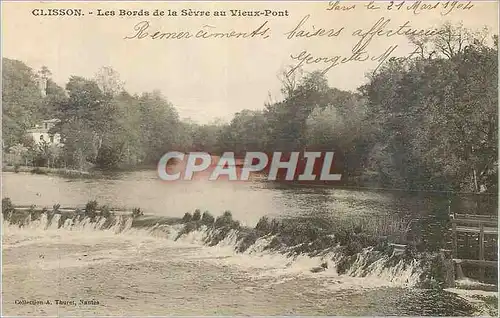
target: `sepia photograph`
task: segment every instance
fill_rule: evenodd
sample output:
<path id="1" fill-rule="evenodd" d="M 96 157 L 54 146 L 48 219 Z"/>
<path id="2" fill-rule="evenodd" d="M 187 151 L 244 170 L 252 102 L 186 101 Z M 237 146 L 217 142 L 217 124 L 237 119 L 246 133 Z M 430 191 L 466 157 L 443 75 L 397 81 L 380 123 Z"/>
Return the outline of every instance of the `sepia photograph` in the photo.
<path id="1" fill-rule="evenodd" d="M 1 1 L 2 144 L 1 317 L 213 316 L 498 316 L 498 1 L 10 1 Z"/>

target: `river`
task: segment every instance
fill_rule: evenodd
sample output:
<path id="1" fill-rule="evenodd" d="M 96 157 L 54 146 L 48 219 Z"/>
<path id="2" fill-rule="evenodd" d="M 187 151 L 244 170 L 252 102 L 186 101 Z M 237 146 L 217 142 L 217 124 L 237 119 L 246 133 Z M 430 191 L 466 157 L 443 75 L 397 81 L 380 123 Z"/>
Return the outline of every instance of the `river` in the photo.
<path id="1" fill-rule="evenodd" d="M 291 257 L 258 249 L 258 244 L 245 253 L 236 253 L 230 238 L 210 247 L 203 245 L 201 232 L 193 232 L 174 242 L 172 234 L 158 235 L 150 229 L 135 229 L 130 227 L 120 232 L 86 227 L 54 228 L 42 219 L 22 228 L 3 222 L 3 276 L 4 302 L 4 315 L 314 315 L 459 315 L 492 314 L 471 292 L 424 290 L 412 286 L 413 272 L 408 269 L 387 269 L 375 266 L 369 275 L 339 275 L 333 267 L 317 274 L 310 271 L 325 258 L 305 256 Z M 342 222 L 354 219 L 375 222 L 396 218 L 408 221 L 426 217 L 446 202 L 442 197 L 397 192 L 299 187 L 260 182 L 198 181 L 165 182 L 160 180 L 154 171 L 137 171 L 96 179 L 69 179 L 48 175 L 3 173 L 2 197 L 9 197 L 15 205 L 51 206 L 56 203 L 67 207 L 83 206 L 91 199 L 110 206 L 127 208 L 140 207 L 147 216 L 180 217 L 196 209 L 207 210 L 216 216 L 230 209 L 234 218 L 244 225 L 253 227 L 262 216 L 281 219 L 322 218 Z M 19 305 L 20 300 L 40 300 L 47 303 L 36 305 Z M 97 301 L 92 304 L 79 304 L 80 300 Z M 66 304 L 56 304 L 56 300 L 70 301 Z"/>
<path id="2" fill-rule="evenodd" d="M 181 217 L 186 212 L 191 212 L 196 209 L 207 210 L 216 216 L 229 209 L 235 218 L 244 224 L 252 226 L 263 216 L 283 218 L 284 217 L 372 217 L 398 214 L 402 216 L 425 214 L 429 209 L 429 195 L 417 196 L 400 192 L 388 192 L 290 186 L 267 182 L 213 181 L 198 180 L 169 182 L 160 180 L 155 171 L 137 171 L 129 173 L 113 174 L 107 178 L 95 179 L 67 179 L 56 176 L 21 173 L 3 173 L 3 197 L 9 197 L 15 204 L 24 205 L 51 206 L 56 203 L 62 206 L 83 207 L 89 200 L 96 200 L 100 203 L 119 208 L 129 208 L 140 207 L 145 213 L 162 216 Z"/>

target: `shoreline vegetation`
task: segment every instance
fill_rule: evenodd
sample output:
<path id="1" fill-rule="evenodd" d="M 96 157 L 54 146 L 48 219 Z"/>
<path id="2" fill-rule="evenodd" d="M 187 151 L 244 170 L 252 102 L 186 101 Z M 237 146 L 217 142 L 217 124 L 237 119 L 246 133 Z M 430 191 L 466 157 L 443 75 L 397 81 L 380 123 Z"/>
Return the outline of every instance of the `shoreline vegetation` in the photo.
<path id="1" fill-rule="evenodd" d="M 38 174 L 45 175 L 57 175 L 71 177 L 88 177 L 92 175 L 91 172 L 71 169 L 61 168 L 36 167 L 28 166 L 21 166 L 5 165 L 1 168 L 3 172 L 26 173 Z"/>
<path id="2" fill-rule="evenodd" d="M 123 173 L 146 170 L 154 170 L 157 168 L 152 165 L 148 165 L 129 167 L 118 168 L 111 170 L 104 170 L 100 169 L 92 168 L 85 170 L 80 170 L 64 168 L 54 168 L 33 166 L 11 165 L 2 165 L 2 172 L 25 173 L 37 174 L 42 175 L 57 175 L 62 177 L 73 178 L 99 178 L 118 173 Z"/>

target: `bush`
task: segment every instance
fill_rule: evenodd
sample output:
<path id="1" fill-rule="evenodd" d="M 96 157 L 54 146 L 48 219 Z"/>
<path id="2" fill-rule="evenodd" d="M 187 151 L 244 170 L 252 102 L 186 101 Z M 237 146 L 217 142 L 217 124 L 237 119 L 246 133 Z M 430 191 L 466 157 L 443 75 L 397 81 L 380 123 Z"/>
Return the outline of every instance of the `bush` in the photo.
<path id="1" fill-rule="evenodd" d="M 191 220 L 194 221 L 199 221 L 201 218 L 201 211 L 198 209 L 196 209 L 193 215 Z"/>
<path id="2" fill-rule="evenodd" d="M 28 208 L 28 213 L 31 214 L 33 214 L 35 211 L 36 205 L 30 205 L 29 210 Z"/>
<path id="3" fill-rule="evenodd" d="M 337 273 L 340 275 L 342 275 L 346 273 L 349 269 L 355 262 L 357 257 L 355 256 L 357 255 L 352 255 L 350 256 L 346 256 L 341 258 L 338 262 L 336 268 L 337 266 Z"/>
<path id="4" fill-rule="evenodd" d="M 225 211 L 222 216 L 217 217 L 217 218 L 215 222 L 215 227 L 218 228 L 229 226 L 231 226 L 233 223 L 232 215 L 230 211 Z"/>
<path id="5" fill-rule="evenodd" d="M 144 215 L 144 214 L 141 210 L 140 208 L 134 208 L 132 212 L 132 217 L 135 218 L 139 217 Z"/>
<path id="6" fill-rule="evenodd" d="M 418 253 L 416 244 L 412 243 L 408 244 L 407 244 L 404 250 L 404 251 L 403 255 L 405 259 L 412 259 L 416 257 Z"/>
<path id="7" fill-rule="evenodd" d="M 39 167 L 36 167 L 30 171 L 32 172 L 30 173 L 35 174 L 42 174 L 46 175 L 47 173 L 48 172 L 44 170 Z"/>
<path id="8" fill-rule="evenodd" d="M 357 240 L 350 240 L 344 248 L 343 246 L 343 250 L 346 255 L 351 256 L 361 252 L 363 248 L 362 244 Z"/>
<path id="9" fill-rule="evenodd" d="M 268 217 L 264 216 L 260 218 L 256 226 L 255 227 L 256 230 L 261 233 L 266 234 L 270 233 L 272 230 L 271 225 L 269 222 Z"/>
<path id="10" fill-rule="evenodd" d="M 182 235 L 187 234 L 191 232 L 199 229 L 199 224 L 195 222 L 187 222 L 185 225 L 178 234 L 175 240 L 178 240 Z"/>
<path id="11" fill-rule="evenodd" d="M 87 203 L 84 210 L 85 211 L 85 215 L 93 220 L 94 220 L 97 215 L 97 212 L 98 204 L 96 200 L 92 200 Z"/>
<path id="12" fill-rule="evenodd" d="M 247 233 L 241 241 L 237 248 L 238 252 L 242 253 L 242 252 L 246 251 L 249 247 L 255 243 L 259 237 L 255 230 L 251 230 L 251 232 Z"/>
<path id="13" fill-rule="evenodd" d="M 207 226 L 212 226 L 214 224 L 215 218 L 207 211 L 205 211 L 202 216 L 201 223 Z"/>
<path id="14" fill-rule="evenodd" d="M 186 212 L 183 217 L 182 220 L 183 223 L 186 223 L 191 221 L 192 219 L 192 215 L 188 212 Z"/>
<path id="15" fill-rule="evenodd" d="M 348 244 L 352 237 L 351 233 L 349 231 L 345 230 L 340 230 L 334 234 L 336 242 L 343 246 Z"/>
<path id="16" fill-rule="evenodd" d="M 11 201 L 10 198 L 3 198 L 2 201 L 2 214 L 6 214 L 15 210 L 14 207 L 14 206 Z"/>
<path id="17" fill-rule="evenodd" d="M 109 207 L 107 205 L 103 205 L 103 207 L 102 205 L 100 209 L 101 211 L 101 216 L 102 216 L 107 219 L 108 218 L 111 216 L 111 212 Z"/>
<path id="18" fill-rule="evenodd" d="M 272 234 L 277 234 L 279 232 L 281 225 L 279 221 L 274 219 L 271 221 L 270 228 Z"/>
<path id="19" fill-rule="evenodd" d="M 268 246 L 265 247 L 266 250 L 279 250 L 287 246 L 283 246 L 285 245 L 282 241 L 280 237 L 276 236 L 271 241 Z"/>
<path id="20" fill-rule="evenodd" d="M 54 204 L 53 207 L 53 213 L 59 213 L 60 205 L 61 204 Z"/>
<path id="21" fill-rule="evenodd" d="M 382 239 L 375 245 L 374 250 L 377 251 L 382 252 L 386 254 L 390 255 L 393 253 L 394 247 L 390 245 L 387 239 Z"/>
<path id="22" fill-rule="evenodd" d="M 211 237 L 209 238 L 207 242 L 209 246 L 214 246 L 225 239 L 229 234 L 231 230 L 232 229 L 228 226 L 224 226 L 226 227 L 222 227 L 216 231 L 213 232 Z"/>

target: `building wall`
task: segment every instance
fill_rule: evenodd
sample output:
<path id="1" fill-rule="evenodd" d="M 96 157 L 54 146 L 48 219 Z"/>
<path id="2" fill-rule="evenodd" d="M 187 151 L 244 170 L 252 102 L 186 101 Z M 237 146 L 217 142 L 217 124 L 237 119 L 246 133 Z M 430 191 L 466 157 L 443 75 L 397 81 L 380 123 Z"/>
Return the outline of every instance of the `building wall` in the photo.
<path id="1" fill-rule="evenodd" d="M 58 121 L 58 119 L 52 119 L 50 120 L 45 120 L 38 124 L 32 129 L 28 129 L 27 133 L 32 137 L 36 144 L 41 144 L 42 142 L 46 142 L 50 144 L 61 145 L 61 138 L 59 133 L 53 134 L 54 135 L 49 134 L 50 129 L 53 128 Z M 43 137 L 43 140 L 40 138 Z"/>
<path id="2" fill-rule="evenodd" d="M 43 136 L 43 140 L 49 143 L 54 144 L 60 144 L 60 135 L 58 134 L 54 134 L 53 136 L 53 140 L 51 140 L 50 136 L 48 133 L 44 132 L 32 132 L 30 133 L 34 141 L 38 144 L 40 144 L 42 141 L 40 137 Z"/>

